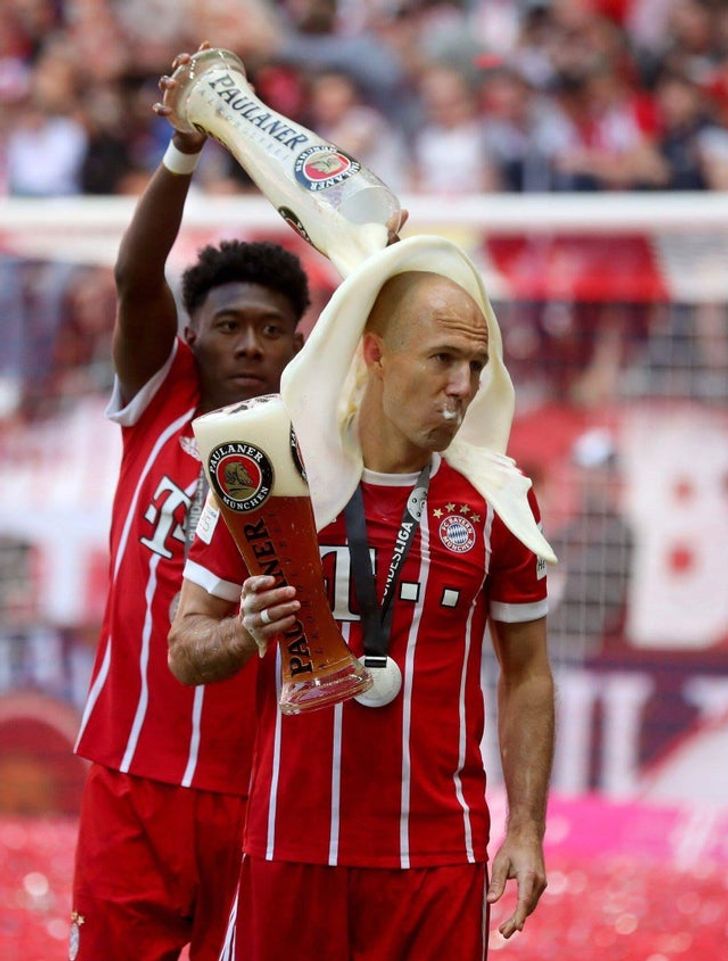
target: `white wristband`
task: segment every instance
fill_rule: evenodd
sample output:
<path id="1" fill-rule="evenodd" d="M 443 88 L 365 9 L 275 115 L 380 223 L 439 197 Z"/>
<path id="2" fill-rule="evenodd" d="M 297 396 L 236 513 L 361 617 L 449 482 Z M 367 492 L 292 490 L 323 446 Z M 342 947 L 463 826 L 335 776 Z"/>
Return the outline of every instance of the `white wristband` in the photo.
<path id="1" fill-rule="evenodd" d="M 162 163 L 166 169 L 175 174 L 184 175 L 191 175 L 196 168 L 201 152 L 192 154 L 185 153 L 179 150 L 171 140 L 162 158 Z"/>

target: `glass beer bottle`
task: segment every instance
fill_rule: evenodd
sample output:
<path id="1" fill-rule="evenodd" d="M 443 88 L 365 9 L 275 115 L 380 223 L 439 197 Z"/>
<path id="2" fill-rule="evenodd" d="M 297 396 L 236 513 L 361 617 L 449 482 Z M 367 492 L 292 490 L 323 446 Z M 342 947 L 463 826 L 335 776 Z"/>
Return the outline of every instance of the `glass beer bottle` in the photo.
<path id="1" fill-rule="evenodd" d="M 399 200 L 377 176 L 352 156 L 296 122 L 270 109 L 258 98 L 247 81 L 244 64 L 233 52 L 218 48 L 200 51 L 175 70 L 173 78 L 178 85 L 165 96 L 171 110 L 170 121 L 178 130 L 189 131 L 195 129 L 215 138 L 232 154 L 281 215 L 300 235 L 329 258 L 344 277 L 369 255 L 386 247 L 390 232 L 397 233 L 402 217 Z"/>

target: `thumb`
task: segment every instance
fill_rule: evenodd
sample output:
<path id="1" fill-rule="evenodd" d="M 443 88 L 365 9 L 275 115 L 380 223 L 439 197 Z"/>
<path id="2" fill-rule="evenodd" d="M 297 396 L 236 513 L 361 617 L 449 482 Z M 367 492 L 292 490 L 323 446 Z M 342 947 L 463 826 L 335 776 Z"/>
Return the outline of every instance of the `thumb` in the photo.
<path id="1" fill-rule="evenodd" d="M 504 891 L 508 873 L 508 868 L 507 859 L 496 857 L 493 866 L 493 871 L 486 898 L 488 903 L 494 903 L 501 897 Z"/>

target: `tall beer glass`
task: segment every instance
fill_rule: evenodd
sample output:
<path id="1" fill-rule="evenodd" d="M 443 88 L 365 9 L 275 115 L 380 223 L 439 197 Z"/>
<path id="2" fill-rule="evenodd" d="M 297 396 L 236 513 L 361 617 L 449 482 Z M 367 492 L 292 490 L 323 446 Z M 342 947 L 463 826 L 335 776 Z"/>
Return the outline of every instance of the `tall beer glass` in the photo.
<path id="1" fill-rule="evenodd" d="M 349 650 L 332 616 L 326 595 L 313 513 L 305 475 L 288 414 L 279 395 L 264 395 L 197 417 L 193 427 L 208 480 L 220 506 L 221 512 L 250 573 L 275 576 L 277 586 L 294 585 L 301 606 L 294 625 L 279 637 L 282 670 L 281 711 L 287 715 L 310 711 L 347 699 L 367 690 L 372 684 L 371 676 Z"/>

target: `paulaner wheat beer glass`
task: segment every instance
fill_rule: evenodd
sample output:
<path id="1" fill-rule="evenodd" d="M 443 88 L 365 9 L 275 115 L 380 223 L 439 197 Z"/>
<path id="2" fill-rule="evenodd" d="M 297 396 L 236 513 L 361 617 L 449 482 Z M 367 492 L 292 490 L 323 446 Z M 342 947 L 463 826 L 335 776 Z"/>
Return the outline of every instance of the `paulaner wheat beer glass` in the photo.
<path id="1" fill-rule="evenodd" d="M 217 139 L 236 159 L 288 223 L 333 262 L 344 276 L 367 256 L 384 248 L 388 242 L 388 228 L 397 232 L 402 217 L 398 199 L 377 176 L 356 159 L 303 126 L 265 106 L 248 83 L 242 61 L 231 51 L 217 48 L 198 52 L 172 75 L 178 86 L 164 98 L 172 111 L 170 122 L 181 131 L 199 130 Z"/>
<path id="2" fill-rule="evenodd" d="M 310 711 L 347 699 L 367 690 L 372 684 L 371 676 L 349 650 L 332 616 L 325 592 L 313 512 L 303 467 L 287 411 L 279 395 L 265 395 L 203 415 L 194 421 L 193 427 L 207 476 L 224 518 L 250 573 L 275 576 L 277 586 L 294 585 L 301 606 L 294 626 L 279 637 L 282 670 L 281 711 L 287 715 Z"/>

